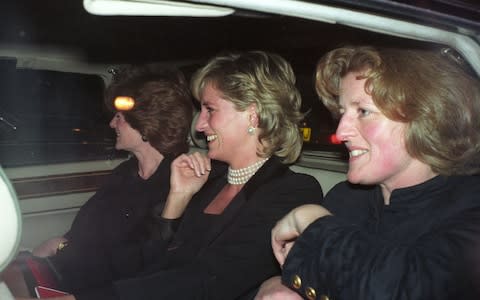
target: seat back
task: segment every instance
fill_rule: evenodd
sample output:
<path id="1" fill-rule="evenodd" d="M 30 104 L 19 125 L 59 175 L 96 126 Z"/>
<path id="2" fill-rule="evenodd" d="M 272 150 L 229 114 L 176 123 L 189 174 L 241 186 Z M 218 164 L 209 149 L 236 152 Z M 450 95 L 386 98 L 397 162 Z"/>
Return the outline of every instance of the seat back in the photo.
<path id="1" fill-rule="evenodd" d="M 0 168 L 0 240 L 0 272 L 4 270 L 16 255 L 19 246 L 21 235 L 21 214 L 16 194 L 9 180 L 1 167 Z"/>

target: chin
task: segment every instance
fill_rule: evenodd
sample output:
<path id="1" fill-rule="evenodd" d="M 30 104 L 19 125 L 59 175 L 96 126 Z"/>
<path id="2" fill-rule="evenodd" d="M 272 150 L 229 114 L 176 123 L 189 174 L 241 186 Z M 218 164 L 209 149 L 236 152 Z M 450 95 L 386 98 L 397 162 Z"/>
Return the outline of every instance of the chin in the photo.
<path id="1" fill-rule="evenodd" d="M 357 174 L 349 172 L 347 174 L 347 179 L 350 183 L 355 184 L 363 184 L 361 177 Z"/>
<path id="2" fill-rule="evenodd" d="M 375 185 L 379 183 L 379 182 L 374 180 L 373 178 L 369 177 L 365 174 L 364 175 L 360 174 L 352 174 L 348 173 L 347 175 L 347 179 L 350 183 L 354 184 L 369 185 Z"/>
<path id="3" fill-rule="evenodd" d="M 220 161 L 225 162 L 225 160 L 221 154 L 222 153 L 219 153 L 215 151 L 208 151 L 207 153 L 207 157 L 213 160 L 217 160 Z"/>
<path id="4" fill-rule="evenodd" d="M 215 156 L 214 152 L 210 150 L 207 152 L 207 157 L 211 159 L 216 159 Z"/>

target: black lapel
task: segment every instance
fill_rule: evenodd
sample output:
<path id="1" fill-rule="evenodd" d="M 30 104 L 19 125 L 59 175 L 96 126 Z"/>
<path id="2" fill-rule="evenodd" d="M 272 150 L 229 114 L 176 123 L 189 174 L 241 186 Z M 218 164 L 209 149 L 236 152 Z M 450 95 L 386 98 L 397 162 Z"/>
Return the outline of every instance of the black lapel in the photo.
<path id="1" fill-rule="evenodd" d="M 278 177 L 284 174 L 289 169 L 287 165 L 281 163 L 279 158 L 273 155 L 255 174 L 245 185 L 242 191 L 245 195 L 248 200 L 258 188 L 262 186 L 266 182 L 268 182 L 271 178 Z"/>
<path id="2" fill-rule="evenodd" d="M 243 189 L 237 194 L 221 216 L 221 220 L 215 226 L 211 228 L 208 234 L 208 240 L 201 252 L 214 242 L 219 235 L 233 222 L 244 205 L 261 186 L 273 178 L 278 177 L 282 175 L 289 170 L 288 166 L 281 163 L 277 157 L 273 156 L 265 163 L 245 185 Z"/>

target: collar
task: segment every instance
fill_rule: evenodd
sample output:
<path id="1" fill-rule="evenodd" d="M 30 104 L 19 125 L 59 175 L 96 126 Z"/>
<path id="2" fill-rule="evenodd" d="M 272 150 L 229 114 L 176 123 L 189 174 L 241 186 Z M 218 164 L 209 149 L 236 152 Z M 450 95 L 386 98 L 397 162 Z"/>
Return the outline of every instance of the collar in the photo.
<path id="1" fill-rule="evenodd" d="M 438 175 L 422 183 L 412 186 L 393 190 L 390 197 L 390 204 L 385 206 L 380 186 L 376 186 L 373 206 L 375 207 L 375 211 L 383 210 L 394 211 L 400 210 L 405 212 L 418 210 L 426 207 L 431 204 L 432 200 L 442 197 L 447 192 L 449 185 L 447 176 Z"/>

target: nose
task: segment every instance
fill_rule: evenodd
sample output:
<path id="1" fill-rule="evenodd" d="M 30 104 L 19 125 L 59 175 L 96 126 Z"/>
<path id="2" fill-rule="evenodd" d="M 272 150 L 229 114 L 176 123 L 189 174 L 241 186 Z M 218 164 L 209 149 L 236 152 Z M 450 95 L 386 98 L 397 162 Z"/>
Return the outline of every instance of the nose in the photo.
<path id="1" fill-rule="evenodd" d="M 198 114 L 196 120 L 195 126 L 195 130 L 199 132 L 204 132 L 207 126 L 208 126 L 207 119 L 207 113 L 206 111 L 202 109 Z"/>
<path id="2" fill-rule="evenodd" d="M 109 125 L 112 129 L 116 127 L 116 115 L 114 115 L 109 124 Z"/>
<path id="3" fill-rule="evenodd" d="M 354 133 L 354 126 L 353 121 L 351 117 L 345 114 L 343 114 L 341 118 L 337 127 L 336 134 L 337 137 L 340 141 L 345 142 L 349 140 Z"/>

